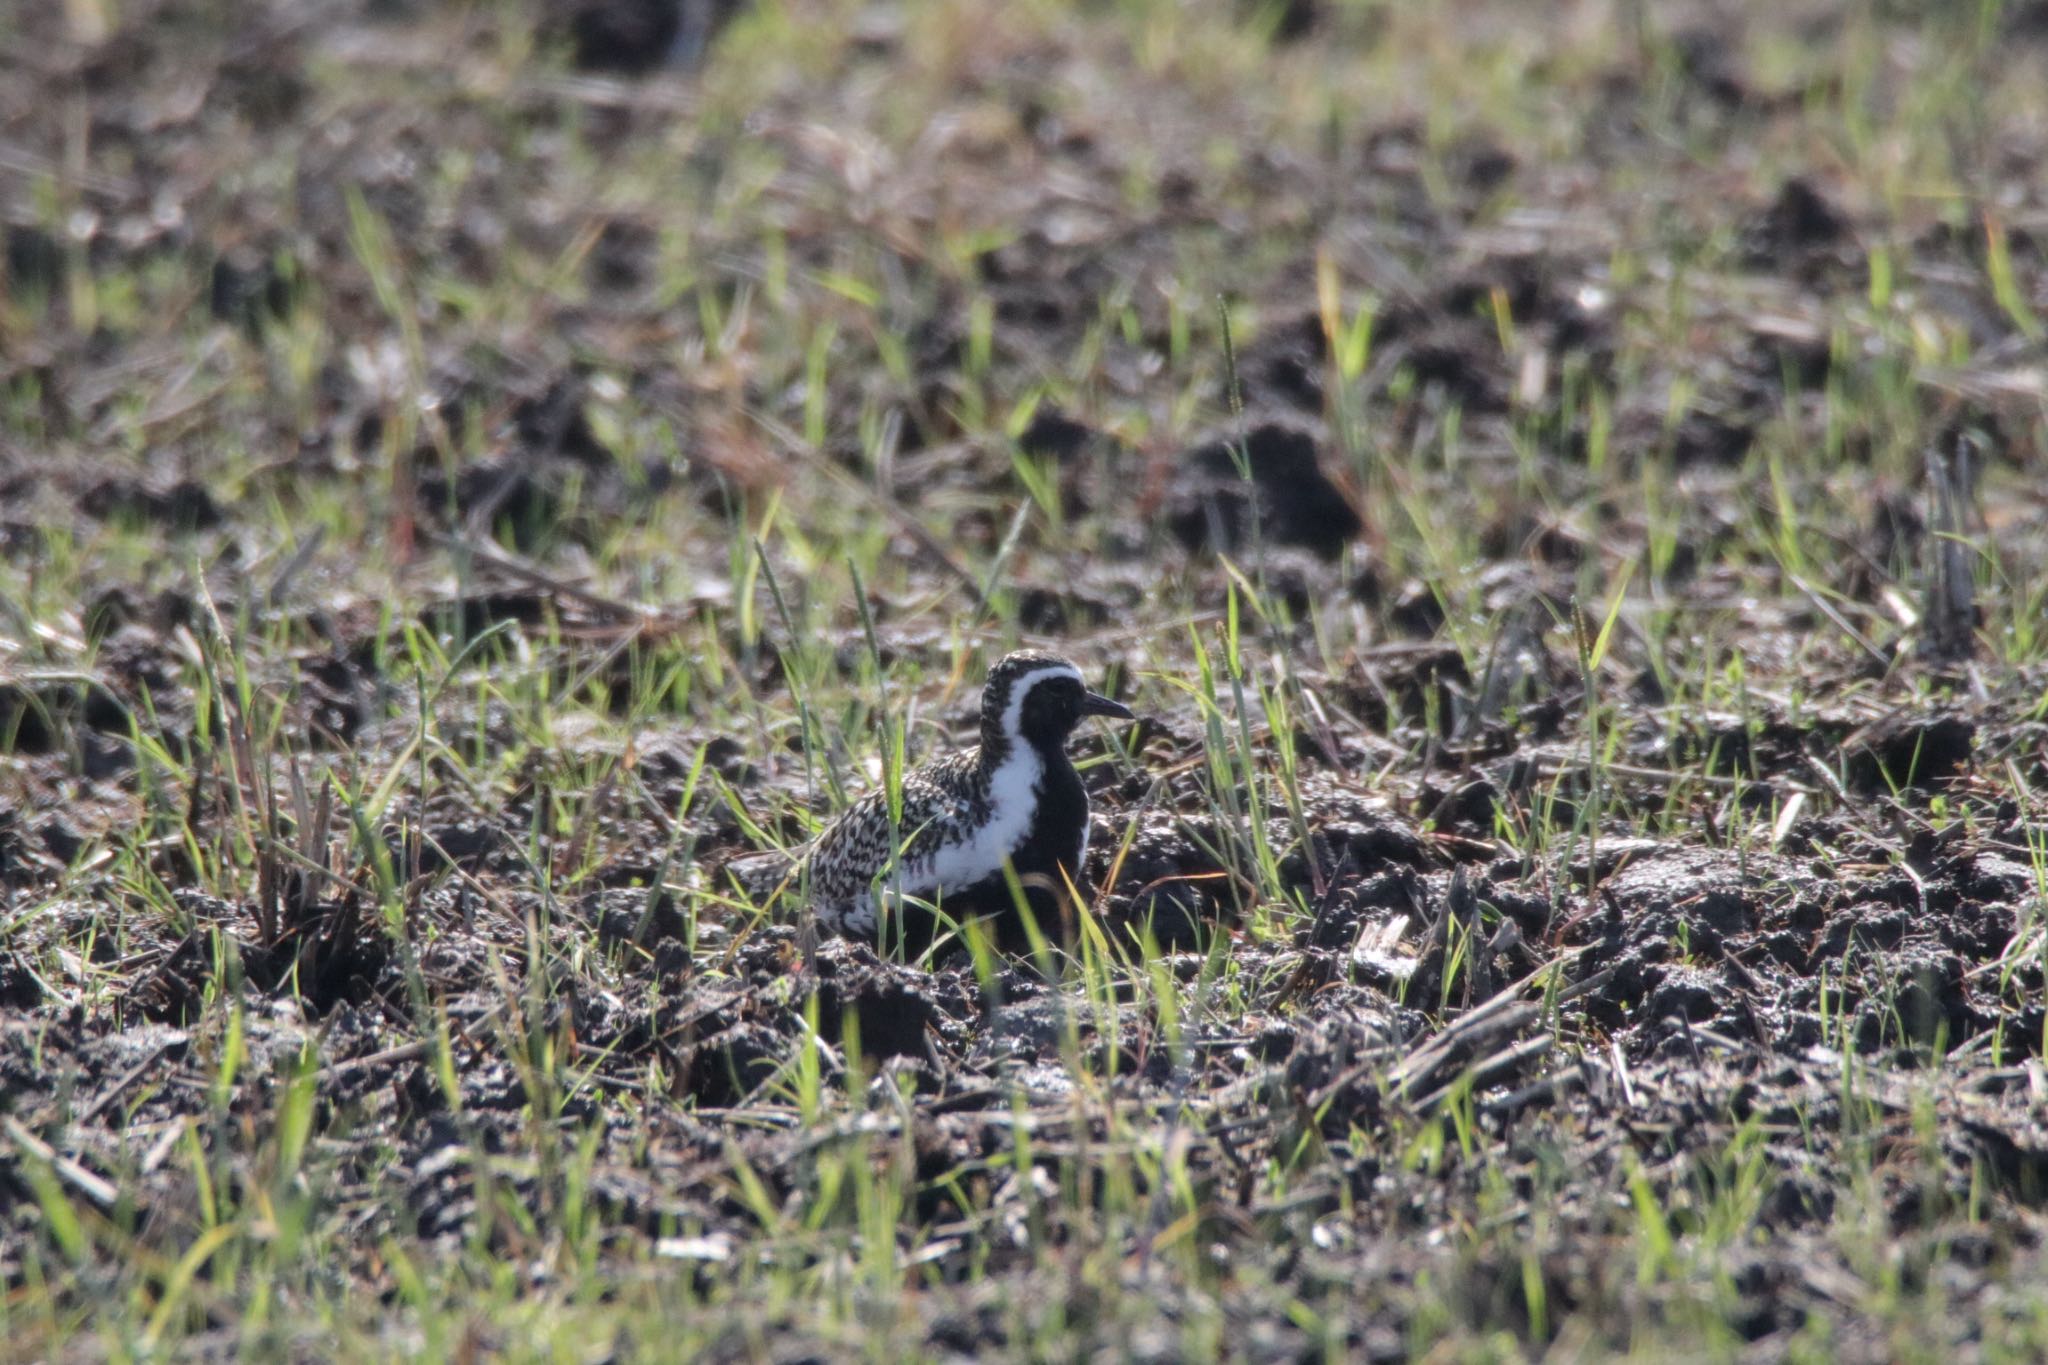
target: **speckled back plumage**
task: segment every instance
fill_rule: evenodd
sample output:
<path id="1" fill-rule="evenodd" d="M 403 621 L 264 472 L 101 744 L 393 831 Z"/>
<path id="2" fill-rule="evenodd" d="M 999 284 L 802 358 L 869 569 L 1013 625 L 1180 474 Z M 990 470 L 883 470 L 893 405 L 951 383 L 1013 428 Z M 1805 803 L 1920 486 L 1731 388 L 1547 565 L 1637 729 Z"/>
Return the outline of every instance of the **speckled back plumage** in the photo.
<path id="1" fill-rule="evenodd" d="M 988 775 L 981 766 L 979 749 L 971 749 L 936 760 L 904 775 L 902 786 L 902 813 L 899 825 L 905 880 L 915 880 L 915 869 L 931 860 L 932 852 L 942 844 L 959 840 L 964 829 L 988 818 Z M 845 905 L 869 894 L 873 882 L 893 853 L 887 791 L 878 789 L 860 798 L 819 835 L 808 856 L 811 896 L 820 907 Z"/>

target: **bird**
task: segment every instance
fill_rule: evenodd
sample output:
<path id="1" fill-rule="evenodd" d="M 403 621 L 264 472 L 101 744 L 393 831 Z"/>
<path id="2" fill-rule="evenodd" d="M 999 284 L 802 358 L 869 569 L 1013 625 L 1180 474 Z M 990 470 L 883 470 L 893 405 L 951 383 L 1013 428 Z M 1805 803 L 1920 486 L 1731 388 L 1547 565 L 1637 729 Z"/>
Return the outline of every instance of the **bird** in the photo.
<path id="1" fill-rule="evenodd" d="M 1031 942 L 1004 867 L 1011 869 L 1042 932 L 1056 938 L 1062 891 L 1082 886 L 1089 831 L 1089 796 L 1064 748 L 1070 735 L 1087 716 L 1135 720 L 1128 706 L 1089 690 L 1077 665 L 1055 654 L 1028 650 L 1009 653 L 990 666 L 981 695 L 979 745 L 925 763 L 902 777 L 900 815 L 892 825 L 887 790 L 870 791 L 832 820 L 810 843 L 790 853 L 759 855 L 727 865 L 742 888 L 757 897 L 777 885 L 801 889 L 821 932 L 887 944 L 900 941 L 907 956 L 922 957 L 944 927 L 932 912 L 903 898 L 932 903 L 954 922 L 984 919 L 999 949 L 1021 953 Z"/>

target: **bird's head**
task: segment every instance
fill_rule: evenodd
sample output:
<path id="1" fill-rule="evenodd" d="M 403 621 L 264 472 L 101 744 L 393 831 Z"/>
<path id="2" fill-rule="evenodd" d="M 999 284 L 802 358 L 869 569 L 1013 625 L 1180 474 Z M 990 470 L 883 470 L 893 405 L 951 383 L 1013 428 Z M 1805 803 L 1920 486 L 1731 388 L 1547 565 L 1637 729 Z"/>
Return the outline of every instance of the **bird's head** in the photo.
<path id="1" fill-rule="evenodd" d="M 1079 669 L 1068 660 L 1042 652 L 1022 651 L 1010 653 L 991 667 L 983 694 L 982 723 L 984 746 L 999 752 L 1020 741 L 1044 747 L 1058 747 L 1086 715 L 1098 715 L 1131 720 L 1134 715 L 1125 705 L 1087 690 Z"/>

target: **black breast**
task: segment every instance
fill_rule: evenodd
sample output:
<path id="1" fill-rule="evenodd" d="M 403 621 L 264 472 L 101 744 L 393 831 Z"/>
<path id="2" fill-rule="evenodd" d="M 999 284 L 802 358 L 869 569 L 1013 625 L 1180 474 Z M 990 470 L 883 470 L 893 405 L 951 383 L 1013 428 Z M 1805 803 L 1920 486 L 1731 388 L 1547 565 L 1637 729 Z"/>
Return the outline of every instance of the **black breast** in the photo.
<path id="1" fill-rule="evenodd" d="M 1086 791 L 1076 771 L 1062 749 L 1040 750 L 1044 765 L 1033 822 L 1024 841 L 1011 856 L 1039 931 L 1056 944 L 1065 936 L 1059 897 L 1069 879 L 1086 893 L 1080 855 L 1089 809 Z M 1006 952 L 1025 952 L 1031 944 L 1007 881 L 999 875 L 946 894 L 940 905 L 950 918 L 985 917 L 997 945 Z M 928 916 L 906 911 L 903 926 L 906 951 L 919 954 L 935 938 L 937 927 Z"/>
<path id="2" fill-rule="evenodd" d="M 1060 883 L 1058 868 L 1064 867 L 1077 885 L 1081 882 L 1080 852 L 1089 812 L 1088 797 L 1076 770 L 1062 751 L 1056 751 L 1047 757 L 1039 791 L 1039 798 L 1029 835 L 1012 860 L 1021 878 L 1041 873 Z"/>

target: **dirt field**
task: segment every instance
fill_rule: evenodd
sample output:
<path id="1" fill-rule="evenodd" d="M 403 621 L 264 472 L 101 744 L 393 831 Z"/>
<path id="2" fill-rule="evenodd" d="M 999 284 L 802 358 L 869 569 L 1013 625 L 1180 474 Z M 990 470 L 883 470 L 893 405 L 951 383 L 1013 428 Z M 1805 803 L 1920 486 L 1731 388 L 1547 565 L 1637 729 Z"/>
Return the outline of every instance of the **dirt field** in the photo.
<path id="1" fill-rule="evenodd" d="M 603 0 L 554 6 L 0 0 L 0 1358 L 1138 1358 L 2041 1360 L 2048 1348 L 2048 6 L 1470 2 Z M 751 904 L 717 873 L 737 853 L 794 844 L 901 765 L 969 741 L 985 666 L 1017 644 L 1061 650 L 1140 718 L 1079 733 L 1097 895 L 1058 952 L 1023 961 L 949 945 L 918 963 L 808 933 L 795 906 Z"/>

